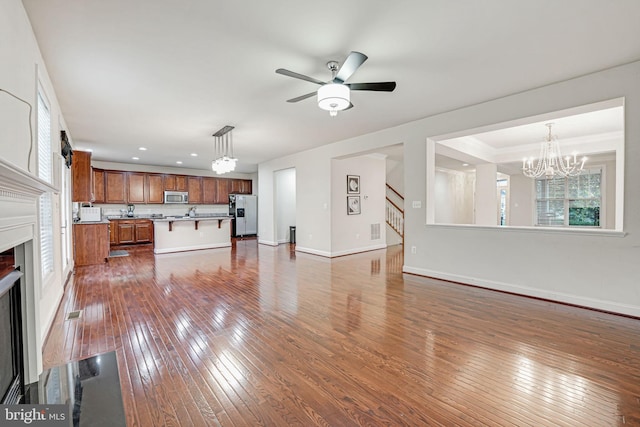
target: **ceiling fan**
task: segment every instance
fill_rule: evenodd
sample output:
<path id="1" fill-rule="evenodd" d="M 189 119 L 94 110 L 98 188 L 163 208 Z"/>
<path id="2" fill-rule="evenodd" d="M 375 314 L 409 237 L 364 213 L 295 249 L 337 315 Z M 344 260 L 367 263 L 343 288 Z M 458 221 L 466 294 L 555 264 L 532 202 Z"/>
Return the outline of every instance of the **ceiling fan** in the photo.
<path id="1" fill-rule="evenodd" d="M 352 51 L 347 57 L 341 66 L 337 61 L 328 61 L 327 66 L 332 74 L 332 78 L 327 82 L 281 68 L 277 69 L 276 73 L 303 80 L 320 85 L 319 90 L 287 100 L 291 104 L 311 97 L 317 94 L 317 100 L 319 108 L 329 111 L 331 116 L 336 116 L 338 111 L 345 110 L 354 107 L 350 100 L 350 90 L 376 91 L 391 92 L 396 88 L 396 82 L 352 83 L 345 83 L 354 73 L 369 57 L 360 52 Z"/>

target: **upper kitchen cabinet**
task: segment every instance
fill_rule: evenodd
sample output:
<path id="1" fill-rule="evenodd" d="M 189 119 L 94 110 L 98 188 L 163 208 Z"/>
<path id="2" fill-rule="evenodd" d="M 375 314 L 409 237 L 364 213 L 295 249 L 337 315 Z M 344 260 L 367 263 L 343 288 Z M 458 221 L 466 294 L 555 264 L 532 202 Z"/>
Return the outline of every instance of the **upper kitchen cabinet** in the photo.
<path id="1" fill-rule="evenodd" d="M 164 190 L 169 191 L 187 191 L 187 177 L 182 175 L 166 174 L 168 175 L 164 175 Z"/>
<path id="2" fill-rule="evenodd" d="M 175 191 L 188 191 L 188 188 L 187 177 L 182 175 L 176 175 L 175 178 L 175 183 L 176 181 L 175 187 Z"/>
<path id="3" fill-rule="evenodd" d="M 214 204 L 225 204 L 229 203 L 229 192 L 230 186 L 229 184 L 231 180 L 227 179 L 220 178 L 216 178 L 216 188 Z"/>
<path id="4" fill-rule="evenodd" d="M 203 195 L 202 199 L 202 203 L 207 204 L 212 204 L 216 203 L 216 178 L 210 177 L 202 177 L 202 191 Z"/>
<path id="5" fill-rule="evenodd" d="M 189 196 L 189 204 L 198 204 L 203 203 L 202 182 L 202 177 L 196 176 L 188 176 L 187 179 L 187 185 Z"/>
<path id="6" fill-rule="evenodd" d="M 154 204 L 160 204 L 164 202 L 164 198 L 163 175 L 159 174 L 146 174 L 146 183 L 145 187 L 147 196 L 147 203 Z"/>
<path id="7" fill-rule="evenodd" d="M 127 203 L 125 190 L 126 172 L 120 171 L 105 171 L 105 203 L 114 203 L 123 204 Z"/>
<path id="8" fill-rule="evenodd" d="M 92 170 L 93 178 L 93 203 L 105 203 L 106 199 L 105 198 L 105 171 L 101 169 L 97 169 L 93 168 Z"/>
<path id="9" fill-rule="evenodd" d="M 91 158 L 91 153 L 83 151 L 74 151 L 72 167 L 72 202 L 92 202 L 92 181 Z"/>
<path id="10" fill-rule="evenodd" d="M 252 180 L 235 179 L 231 179 L 230 186 L 230 194 L 252 194 Z"/>
<path id="11" fill-rule="evenodd" d="M 129 172 L 126 180 L 127 198 L 127 203 L 146 203 L 145 192 L 145 173 Z"/>

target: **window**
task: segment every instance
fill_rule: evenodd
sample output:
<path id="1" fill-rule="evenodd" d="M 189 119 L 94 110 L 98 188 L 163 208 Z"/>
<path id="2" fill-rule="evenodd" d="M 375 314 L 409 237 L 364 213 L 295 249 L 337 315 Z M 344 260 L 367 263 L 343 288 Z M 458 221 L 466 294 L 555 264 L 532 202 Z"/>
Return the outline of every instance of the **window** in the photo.
<path id="1" fill-rule="evenodd" d="M 546 226 L 573 226 L 600 227 L 600 221 L 602 172 L 602 168 L 592 168 L 584 170 L 579 176 L 565 178 L 561 177 L 550 179 L 536 179 L 536 201 L 537 225 Z"/>
<path id="2" fill-rule="evenodd" d="M 38 95 L 37 120 L 38 156 L 38 176 L 43 180 L 51 183 L 53 178 L 52 173 L 51 123 L 50 110 L 47 102 L 40 89 Z M 45 193 L 40 197 L 39 204 L 41 262 L 42 276 L 44 278 L 53 271 L 53 199 L 51 193 Z"/>

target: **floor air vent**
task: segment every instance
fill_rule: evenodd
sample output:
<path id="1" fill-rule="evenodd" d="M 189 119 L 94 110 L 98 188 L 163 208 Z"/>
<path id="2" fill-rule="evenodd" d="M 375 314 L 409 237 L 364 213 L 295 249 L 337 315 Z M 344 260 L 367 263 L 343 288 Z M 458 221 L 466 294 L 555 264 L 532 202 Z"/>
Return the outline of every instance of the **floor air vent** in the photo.
<path id="1" fill-rule="evenodd" d="M 72 320 L 79 319 L 82 315 L 82 310 L 79 310 L 68 313 L 66 320 Z"/>

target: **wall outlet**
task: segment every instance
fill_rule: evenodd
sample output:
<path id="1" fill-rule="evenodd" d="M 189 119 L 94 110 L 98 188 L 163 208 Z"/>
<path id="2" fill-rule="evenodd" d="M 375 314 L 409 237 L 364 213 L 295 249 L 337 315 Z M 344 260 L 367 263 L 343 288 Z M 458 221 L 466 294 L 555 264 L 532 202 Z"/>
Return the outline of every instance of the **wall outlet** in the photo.
<path id="1" fill-rule="evenodd" d="M 421 208 L 421 201 L 412 201 L 412 208 Z"/>
<path id="2" fill-rule="evenodd" d="M 411 252 L 412 254 L 416 254 L 417 252 L 417 247 L 415 246 L 411 246 Z"/>

